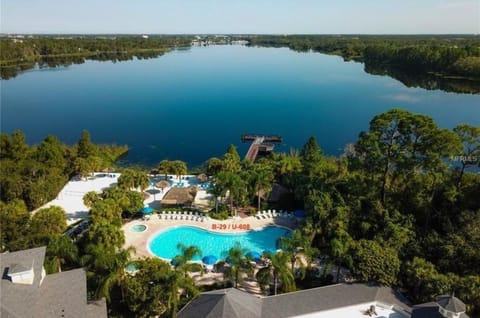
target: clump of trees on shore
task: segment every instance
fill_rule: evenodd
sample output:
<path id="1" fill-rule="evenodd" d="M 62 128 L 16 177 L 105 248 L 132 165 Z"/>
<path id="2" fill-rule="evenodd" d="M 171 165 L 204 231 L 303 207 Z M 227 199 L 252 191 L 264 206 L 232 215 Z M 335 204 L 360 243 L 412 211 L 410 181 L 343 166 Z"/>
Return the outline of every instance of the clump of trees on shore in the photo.
<path id="1" fill-rule="evenodd" d="M 0 200 L 7 204 L 15 200 L 22 200 L 29 210 L 33 210 L 54 199 L 70 178 L 77 174 L 82 177 L 86 177 L 95 171 L 99 171 L 113 166 L 114 162 L 128 151 L 128 146 L 95 145 L 91 142 L 89 133 L 85 130 L 76 145 L 68 146 L 60 142 L 56 136 L 48 135 L 39 145 L 31 146 L 26 145 L 25 135 L 19 131 L 15 131 L 11 135 L 0 133 Z"/>
<path id="2" fill-rule="evenodd" d="M 113 61 L 126 61 L 135 58 L 142 59 L 158 57 L 176 47 L 190 46 L 191 37 L 185 36 L 168 36 L 144 38 L 137 36 L 117 36 L 113 37 L 91 36 L 38 36 L 30 38 L 13 39 L 5 37 L 0 38 L 0 77 L 6 79 L 16 76 L 18 72 L 33 68 L 37 65 L 41 68 L 48 67 L 66 66 L 74 64 L 83 64 L 86 60 Z"/>
<path id="3" fill-rule="evenodd" d="M 357 36 L 349 35 L 336 36 L 332 35 L 303 35 L 271 36 L 265 35 L 248 38 L 250 45 L 255 46 L 280 47 L 288 47 L 293 50 L 302 52 L 311 51 L 341 56 L 346 60 L 352 60 L 365 63 L 365 71 L 379 75 L 388 75 L 402 82 L 408 86 L 418 86 L 428 89 L 441 89 L 447 91 L 467 93 L 480 93 L 480 39 L 476 36 L 434 36 L 424 35 L 410 36 L 374 35 L 361 35 Z"/>

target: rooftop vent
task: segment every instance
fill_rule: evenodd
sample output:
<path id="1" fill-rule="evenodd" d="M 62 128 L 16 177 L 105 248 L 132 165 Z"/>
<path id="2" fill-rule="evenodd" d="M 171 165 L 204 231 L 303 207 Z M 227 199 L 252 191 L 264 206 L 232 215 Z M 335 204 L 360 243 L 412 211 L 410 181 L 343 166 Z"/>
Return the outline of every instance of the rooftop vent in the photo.
<path id="1" fill-rule="evenodd" d="M 23 284 L 32 285 L 34 280 L 34 278 L 33 261 L 32 264 L 30 268 L 20 264 L 13 264 L 9 267 L 8 272 L 8 276 L 14 284 Z"/>

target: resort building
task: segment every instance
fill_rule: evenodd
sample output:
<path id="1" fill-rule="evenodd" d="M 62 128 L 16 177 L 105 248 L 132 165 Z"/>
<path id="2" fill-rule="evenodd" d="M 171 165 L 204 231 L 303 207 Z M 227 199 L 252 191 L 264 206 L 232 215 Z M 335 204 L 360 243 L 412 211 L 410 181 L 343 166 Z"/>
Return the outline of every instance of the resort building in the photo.
<path id="1" fill-rule="evenodd" d="M 337 317 L 348 318 L 374 317 L 381 318 L 469 318 L 465 313 L 466 305 L 456 297 L 447 295 L 437 297 L 436 301 L 411 307 L 409 301 L 399 293 L 388 287 L 366 284 L 337 284 L 328 286 L 310 289 L 274 296 L 260 298 L 234 288 L 213 291 L 202 293 L 200 297 L 187 304 L 178 314 L 178 318 L 192 318 L 196 317 L 217 318 L 223 317 L 234 318 L 274 318 L 291 317 L 314 318 L 333 318 Z"/>
<path id="2" fill-rule="evenodd" d="M 105 300 L 91 302 L 87 302 L 86 272 L 82 269 L 78 269 L 47 275 L 43 266 L 46 250 L 45 246 L 27 250 L 0 254 L 0 264 L 2 275 L 0 290 L 0 317 L 5 318 L 26 318 L 30 317 L 67 318 L 98 318 L 107 317 L 107 309 Z"/>
<path id="3" fill-rule="evenodd" d="M 436 298 L 436 302 L 431 302 L 418 305 L 414 306 L 413 309 L 411 318 L 470 318 L 466 313 L 466 305 L 460 300 L 453 295 L 441 295 Z"/>
<path id="4" fill-rule="evenodd" d="M 409 302 L 400 294 L 390 288 L 364 284 L 339 284 L 273 296 L 259 298 L 245 292 L 232 288 L 202 293 L 200 297 L 186 305 L 178 314 L 178 318 L 209 317 L 249 318 L 314 317 L 322 318 L 333 317 L 365 317 L 365 315 L 373 317 L 384 317 L 395 318 L 410 317 L 411 306 Z"/>

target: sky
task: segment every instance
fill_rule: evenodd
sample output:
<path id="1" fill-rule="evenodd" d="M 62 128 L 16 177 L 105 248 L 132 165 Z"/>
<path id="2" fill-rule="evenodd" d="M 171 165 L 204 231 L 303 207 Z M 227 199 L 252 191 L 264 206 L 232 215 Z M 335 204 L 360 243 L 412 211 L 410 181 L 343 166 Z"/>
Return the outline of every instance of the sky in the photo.
<path id="1" fill-rule="evenodd" d="M 480 34 L 480 0 L 275 0 L 83 0 L 79 1 L 67 0 L 0 0 L 0 33 L 69 33 L 80 34 L 90 33 L 175 34 L 377 34 Z"/>

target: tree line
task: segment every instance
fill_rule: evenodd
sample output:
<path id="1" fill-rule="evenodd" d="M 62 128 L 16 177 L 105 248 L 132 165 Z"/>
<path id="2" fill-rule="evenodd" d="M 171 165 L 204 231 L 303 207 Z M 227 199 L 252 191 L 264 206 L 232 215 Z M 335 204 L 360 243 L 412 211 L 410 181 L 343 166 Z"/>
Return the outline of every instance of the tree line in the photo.
<path id="1" fill-rule="evenodd" d="M 45 36 L 28 38 L 14 39 L 4 37 L 0 38 L 0 75 L 3 80 L 16 76 L 19 72 L 33 68 L 37 65 L 41 68 L 50 67 L 66 66 L 74 64 L 83 64 L 86 60 L 113 61 L 121 61 L 132 60 L 133 58 L 142 59 L 154 58 L 160 56 L 176 47 L 185 47 L 190 46 L 191 38 L 186 36 L 168 36 L 143 38 L 138 36 L 94 37 L 76 37 Z"/>
<path id="2" fill-rule="evenodd" d="M 293 50 L 303 52 L 311 50 L 317 52 L 342 56 L 346 60 L 352 60 L 365 63 L 365 70 L 370 73 L 388 75 L 401 81 L 408 86 L 418 85 L 427 89 L 439 89 L 450 91 L 468 93 L 480 93 L 480 37 L 467 35 L 457 36 L 362 36 L 346 35 L 338 36 L 316 35 L 289 35 L 287 36 L 254 36 L 248 37 L 249 45 L 258 46 L 288 47 Z"/>

